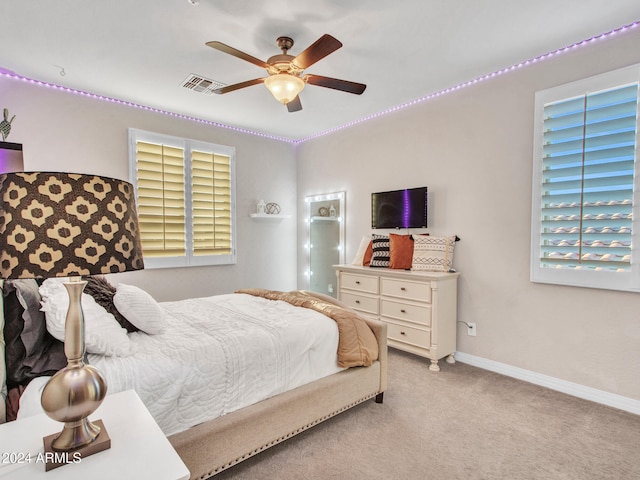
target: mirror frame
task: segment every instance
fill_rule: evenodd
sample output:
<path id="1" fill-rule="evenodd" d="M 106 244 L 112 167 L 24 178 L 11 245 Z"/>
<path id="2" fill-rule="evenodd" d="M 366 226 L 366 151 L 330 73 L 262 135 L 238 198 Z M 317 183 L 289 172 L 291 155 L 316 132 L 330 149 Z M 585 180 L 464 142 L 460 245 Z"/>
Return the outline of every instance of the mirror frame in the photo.
<path id="1" fill-rule="evenodd" d="M 311 283 L 311 276 L 313 273 L 311 270 L 311 252 L 313 247 L 311 244 L 311 225 L 314 216 L 311 212 L 311 204 L 315 202 L 333 201 L 337 201 L 339 207 L 338 211 L 339 233 L 339 243 L 338 247 L 339 253 L 338 257 L 339 259 L 338 263 L 343 264 L 345 260 L 345 240 L 346 192 L 342 191 L 333 193 L 312 195 L 305 197 L 306 213 L 305 219 L 306 225 L 306 241 L 305 245 L 306 255 L 306 266 L 305 273 L 307 288 L 310 289 Z"/>

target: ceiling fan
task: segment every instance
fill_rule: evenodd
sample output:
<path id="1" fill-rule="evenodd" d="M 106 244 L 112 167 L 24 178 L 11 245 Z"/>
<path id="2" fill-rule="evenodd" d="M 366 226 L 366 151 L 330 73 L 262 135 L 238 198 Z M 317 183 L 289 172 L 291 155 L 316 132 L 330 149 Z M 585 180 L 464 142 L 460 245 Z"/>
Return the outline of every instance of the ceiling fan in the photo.
<path id="1" fill-rule="evenodd" d="M 217 41 L 206 42 L 207 46 L 249 62 L 266 69 L 268 76 L 222 87 L 213 91 L 213 93 L 222 94 L 258 84 L 264 83 L 277 100 L 286 105 L 289 112 L 294 112 L 303 109 L 298 95 L 305 85 L 309 84 L 361 95 L 366 88 L 365 84 L 358 83 L 322 76 L 310 74 L 303 74 L 304 70 L 338 49 L 342 47 L 342 43 L 332 36 L 325 34 L 301 53 L 295 57 L 286 53 L 295 44 L 292 38 L 284 36 L 277 38 L 277 45 L 282 50 L 282 54 L 272 56 L 265 62 L 241 51 Z"/>

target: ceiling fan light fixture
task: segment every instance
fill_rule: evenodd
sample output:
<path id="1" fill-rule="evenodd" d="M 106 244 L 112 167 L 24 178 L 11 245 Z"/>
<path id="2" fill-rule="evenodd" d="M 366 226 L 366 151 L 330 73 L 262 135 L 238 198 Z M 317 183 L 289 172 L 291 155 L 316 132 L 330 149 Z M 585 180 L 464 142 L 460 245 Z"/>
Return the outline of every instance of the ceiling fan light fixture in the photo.
<path id="1" fill-rule="evenodd" d="M 306 84 L 300 77 L 286 73 L 281 73 L 279 74 L 275 74 L 265 78 L 264 83 L 266 87 L 279 102 L 286 104 L 293 100 L 303 89 Z"/>

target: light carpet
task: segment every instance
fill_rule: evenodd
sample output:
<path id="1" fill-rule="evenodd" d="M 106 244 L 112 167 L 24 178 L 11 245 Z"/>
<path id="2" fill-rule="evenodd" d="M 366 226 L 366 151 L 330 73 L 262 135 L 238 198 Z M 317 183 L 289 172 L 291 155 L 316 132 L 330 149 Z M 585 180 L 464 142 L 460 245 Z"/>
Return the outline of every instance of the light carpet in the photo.
<path id="1" fill-rule="evenodd" d="M 439 373 L 428 371 L 429 361 L 391 348 L 389 354 L 389 385 L 382 404 L 368 401 L 217 475 L 213 479 L 335 480 L 395 479 L 399 480 L 516 479 L 626 480 L 640 479 L 640 416 L 635 415 L 460 363 L 448 364 L 441 362 L 443 369 Z"/>

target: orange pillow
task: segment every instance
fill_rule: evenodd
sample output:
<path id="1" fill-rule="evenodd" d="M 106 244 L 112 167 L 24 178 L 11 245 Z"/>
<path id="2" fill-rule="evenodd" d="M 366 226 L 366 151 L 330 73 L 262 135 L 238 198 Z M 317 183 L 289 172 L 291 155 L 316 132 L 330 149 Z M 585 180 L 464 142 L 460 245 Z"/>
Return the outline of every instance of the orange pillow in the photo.
<path id="1" fill-rule="evenodd" d="M 390 269 L 411 269 L 412 263 L 414 245 L 414 241 L 411 235 L 407 235 L 389 234 L 390 238 Z"/>
<path id="2" fill-rule="evenodd" d="M 373 245 L 371 240 L 364 254 L 363 261 L 363 266 L 370 266 L 371 261 L 373 254 Z"/>

